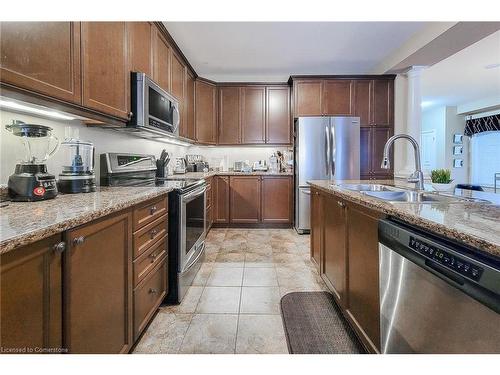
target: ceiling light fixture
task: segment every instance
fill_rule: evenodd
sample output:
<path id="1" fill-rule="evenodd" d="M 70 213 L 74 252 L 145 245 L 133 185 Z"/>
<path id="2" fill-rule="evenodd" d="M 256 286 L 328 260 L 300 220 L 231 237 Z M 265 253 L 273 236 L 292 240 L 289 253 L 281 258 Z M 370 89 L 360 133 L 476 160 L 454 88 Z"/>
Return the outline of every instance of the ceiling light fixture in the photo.
<path id="1" fill-rule="evenodd" d="M 67 120 L 75 120 L 75 118 L 62 113 L 46 109 L 43 109 L 29 105 L 23 104 L 16 102 L 0 98 L 0 108 L 6 108 L 38 115 L 46 116 L 58 119 Z"/>

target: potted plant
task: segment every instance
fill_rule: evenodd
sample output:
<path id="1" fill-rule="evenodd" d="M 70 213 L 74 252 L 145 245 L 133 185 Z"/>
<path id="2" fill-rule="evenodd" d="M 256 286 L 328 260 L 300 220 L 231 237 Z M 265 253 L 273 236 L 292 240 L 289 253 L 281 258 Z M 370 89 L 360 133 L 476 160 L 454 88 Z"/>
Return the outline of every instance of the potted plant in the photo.
<path id="1" fill-rule="evenodd" d="M 433 188 L 437 191 L 447 191 L 453 188 L 454 184 L 452 184 L 451 173 L 450 169 L 435 169 L 431 171 L 431 179 Z"/>

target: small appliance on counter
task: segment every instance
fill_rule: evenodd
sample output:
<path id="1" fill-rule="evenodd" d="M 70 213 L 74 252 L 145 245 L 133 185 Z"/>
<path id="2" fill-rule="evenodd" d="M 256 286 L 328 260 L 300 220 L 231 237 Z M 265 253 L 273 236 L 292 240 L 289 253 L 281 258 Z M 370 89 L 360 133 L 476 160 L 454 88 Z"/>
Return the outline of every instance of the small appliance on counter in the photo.
<path id="1" fill-rule="evenodd" d="M 15 173 L 9 177 L 8 184 L 9 195 L 12 201 L 37 201 L 55 198 L 58 194 L 55 176 L 48 173 L 45 161 L 49 159 L 59 148 L 59 140 L 52 133 L 53 129 L 47 126 L 34 124 L 27 124 L 21 121 L 13 121 L 13 123 L 4 127 L 20 139 L 25 148 L 25 158 L 20 163 L 16 164 Z M 51 148 L 51 140 L 55 144 Z"/>
<path id="2" fill-rule="evenodd" d="M 159 178 L 166 178 L 168 175 L 168 165 L 170 161 L 170 156 L 167 151 L 163 149 L 159 159 L 156 160 L 156 177 Z"/>
<path id="3" fill-rule="evenodd" d="M 233 171 L 236 172 L 242 172 L 247 173 L 251 172 L 252 168 L 250 167 L 249 162 L 248 160 L 244 161 L 235 161 Z"/>
<path id="4" fill-rule="evenodd" d="M 208 171 L 209 165 L 208 167 L 208 163 L 203 160 L 203 156 L 201 155 L 189 154 L 187 156 L 186 154 L 187 167 L 187 171 L 190 172 L 204 172 Z"/>
<path id="5" fill-rule="evenodd" d="M 61 144 L 66 161 L 61 172 L 58 177 L 58 190 L 62 193 L 83 193 L 94 192 L 96 188 L 94 169 L 95 167 L 95 149 L 93 143 L 79 140 L 79 134 L 78 129 L 72 129 L 67 126 L 65 139 Z"/>
<path id="6" fill-rule="evenodd" d="M 174 172 L 174 174 L 185 174 L 187 170 L 187 164 L 186 159 L 185 159 L 181 157 L 177 157 L 175 161 Z"/>
<path id="7" fill-rule="evenodd" d="M 268 170 L 268 164 L 267 166 L 266 160 L 261 160 L 254 162 L 252 169 L 254 171 L 263 171 L 267 172 Z"/>

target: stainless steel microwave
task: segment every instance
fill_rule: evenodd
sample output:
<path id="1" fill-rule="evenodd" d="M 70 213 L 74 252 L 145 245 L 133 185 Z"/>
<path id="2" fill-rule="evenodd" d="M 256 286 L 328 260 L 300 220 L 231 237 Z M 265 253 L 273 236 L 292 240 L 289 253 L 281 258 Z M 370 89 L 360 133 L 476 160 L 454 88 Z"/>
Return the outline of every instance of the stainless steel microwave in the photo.
<path id="1" fill-rule="evenodd" d="M 127 125 L 127 130 L 149 133 L 151 138 L 158 138 L 168 136 L 178 138 L 179 131 L 180 115 L 178 101 L 171 95 L 164 90 L 144 73 L 138 72 L 131 72 L 131 106 L 132 114 L 131 119 Z"/>

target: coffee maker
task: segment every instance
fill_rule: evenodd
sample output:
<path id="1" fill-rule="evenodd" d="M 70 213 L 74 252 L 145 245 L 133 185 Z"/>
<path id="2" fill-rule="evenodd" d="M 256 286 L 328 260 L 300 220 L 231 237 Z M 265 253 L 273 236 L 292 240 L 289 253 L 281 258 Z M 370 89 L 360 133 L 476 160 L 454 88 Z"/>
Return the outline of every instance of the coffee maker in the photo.
<path id="1" fill-rule="evenodd" d="M 64 154 L 65 161 L 62 172 L 58 175 L 58 188 L 61 193 L 83 193 L 94 192 L 96 188 L 94 169 L 95 148 L 92 142 L 79 140 L 79 130 L 68 127 L 65 130 L 65 139 L 61 144 L 62 150 Z"/>
<path id="2" fill-rule="evenodd" d="M 8 184 L 9 195 L 12 201 L 37 201 L 55 198 L 58 194 L 55 176 L 48 173 L 46 164 L 44 162 L 54 154 L 59 149 L 59 140 L 52 133 L 53 129 L 47 126 L 34 124 L 27 124 L 21 121 L 13 121 L 13 123 L 4 127 L 15 136 L 19 138 L 24 146 L 25 156 L 23 160 L 15 165 L 15 173 L 9 177 Z"/>

